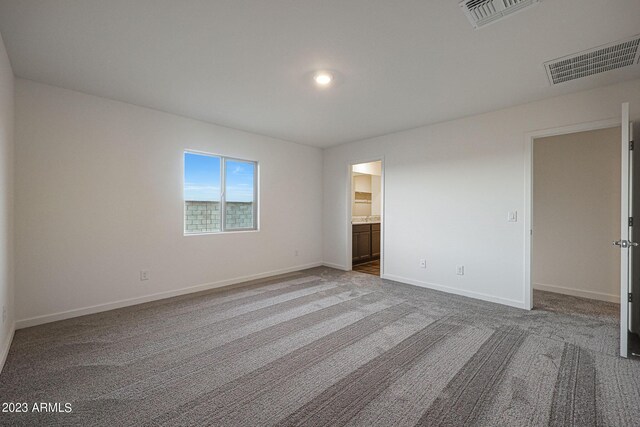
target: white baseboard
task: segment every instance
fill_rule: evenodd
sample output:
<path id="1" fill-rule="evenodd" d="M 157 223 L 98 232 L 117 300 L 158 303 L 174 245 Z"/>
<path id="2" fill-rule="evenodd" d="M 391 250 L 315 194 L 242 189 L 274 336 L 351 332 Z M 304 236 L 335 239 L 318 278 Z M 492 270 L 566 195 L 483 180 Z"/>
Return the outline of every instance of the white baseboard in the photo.
<path id="1" fill-rule="evenodd" d="M 344 271 L 350 271 L 350 269 L 343 265 L 326 262 L 323 262 L 322 265 L 327 267 L 336 269 Z"/>
<path id="2" fill-rule="evenodd" d="M 620 303 L 620 295 L 609 294 L 598 292 L 582 290 L 578 289 L 546 284 L 534 283 L 533 285 L 533 289 L 568 295 L 603 301 L 618 303 Z"/>
<path id="3" fill-rule="evenodd" d="M 0 373 L 3 369 L 6 361 L 14 335 L 15 331 L 15 323 L 13 323 L 10 329 L 10 332 L 3 343 L 0 349 Z"/>
<path id="4" fill-rule="evenodd" d="M 383 274 L 381 278 L 430 289 L 481 300 L 500 304 L 522 309 L 526 309 L 524 301 L 520 301 L 503 298 L 476 292 L 464 290 L 443 285 L 420 281 L 413 279 L 406 278 L 389 274 Z"/>
<path id="5" fill-rule="evenodd" d="M 302 265 L 245 276 L 229 279 L 163 292 L 101 304 L 50 314 L 37 316 L 15 321 L 15 329 L 21 329 L 29 327 L 52 322 L 111 310 L 144 303 L 173 297 L 228 286 L 254 280 L 307 269 L 315 267 L 322 266 L 322 262 L 309 263 L 311 264 Z"/>

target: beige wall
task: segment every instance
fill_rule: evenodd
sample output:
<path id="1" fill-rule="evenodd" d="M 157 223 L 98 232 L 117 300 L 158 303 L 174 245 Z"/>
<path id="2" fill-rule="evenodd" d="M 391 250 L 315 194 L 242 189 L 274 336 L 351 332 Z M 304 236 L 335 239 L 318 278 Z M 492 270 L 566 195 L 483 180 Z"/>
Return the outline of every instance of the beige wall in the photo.
<path id="1" fill-rule="evenodd" d="M 611 242 L 620 236 L 620 128 L 614 128 L 538 139 L 534 143 L 534 163 L 532 277 L 534 288 L 610 301 L 619 302 L 620 251 L 612 247 Z"/>
<path id="2" fill-rule="evenodd" d="M 355 192 L 371 192 L 371 175 L 353 175 L 352 188 L 353 188 L 352 195 L 352 216 L 369 216 L 372 214 L 371 209 L 371 204 L 361 203 L 355 203 Z M 354 164 L 354 172 L 356 166 Z"/>
<path id="3" fill-rule="evenodd" d="M 376 161 L 373 162 L 352 165 L 352 216 L 381 216 L 381 206 L 382 202 L 381 195 L 381 173 L 382 161 Z M 371 204 L 355 203 L 355 192 L 371 192 Z"/>
<path id="4" fill-rule="evenodd" d="M 381 214 L 382 201 L 381 184 L 381 175 L 371 175 L 372 198 L 371 211 L 371 215 L 376 216 L 380 216 Z"/>

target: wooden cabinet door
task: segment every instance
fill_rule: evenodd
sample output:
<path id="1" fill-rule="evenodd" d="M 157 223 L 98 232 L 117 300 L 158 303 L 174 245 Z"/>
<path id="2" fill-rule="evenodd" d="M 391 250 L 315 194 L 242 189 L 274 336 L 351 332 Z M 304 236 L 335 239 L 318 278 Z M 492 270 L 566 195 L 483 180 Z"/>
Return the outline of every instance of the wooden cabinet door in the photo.
<path id="1" fill-rule="evenodd" d="M 359 262 L 363 262 L 368 261 L 371 257 L 371 239 L 370 232 L 361 232 L 357 234 L 357 248 L 358 258 Z"/>
<path id="2" fill-rule="evenodd" d="M 372 224 L 357 224 L 352 226 L 352 263 L 355 264 L 366 262 L 372 259 Z M 379 224 L 377 224 L 378 227 L 378 235 L 379 233 Z M 378 241 L 378 248 L 380 246 Z M 376 224 L 373 224 L 374 228 Z"/>
<path id="3" fill-rule="evenodd" d="M 378 227 L 378 230 L 372 229 L 371 238 L 371 255 L 372 259 L 380 259 L 381 233 Z"/>
<path id="4" fill-rule="evenodd" d="M 358 233 L 354 232 L 352 234 L 352 263 L 356 263 L 359 261 L 358 246 Z"/>

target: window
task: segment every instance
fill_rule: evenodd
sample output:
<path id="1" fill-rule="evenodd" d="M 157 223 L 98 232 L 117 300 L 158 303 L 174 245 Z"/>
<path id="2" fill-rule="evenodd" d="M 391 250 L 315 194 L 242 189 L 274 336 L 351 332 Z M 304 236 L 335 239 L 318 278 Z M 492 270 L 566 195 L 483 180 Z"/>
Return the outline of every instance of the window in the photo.
<path id="1" fill-rule="evenodd" d="M 253 162 L 230 159 L 224 159 L 225 183 L 224 197 L 225 205 L 224 226 L 226 230 L 255 229 L 255 163 Z"/>
<path id="2" fill-rule="evenodd" d="M 185 234 L 193 234 L 212 233 L 228 231 L 257 230 L 257 162 L 235 159 L 194 152 L 184 152 L 184 201 L 185 205 L 184 226 Z"/>

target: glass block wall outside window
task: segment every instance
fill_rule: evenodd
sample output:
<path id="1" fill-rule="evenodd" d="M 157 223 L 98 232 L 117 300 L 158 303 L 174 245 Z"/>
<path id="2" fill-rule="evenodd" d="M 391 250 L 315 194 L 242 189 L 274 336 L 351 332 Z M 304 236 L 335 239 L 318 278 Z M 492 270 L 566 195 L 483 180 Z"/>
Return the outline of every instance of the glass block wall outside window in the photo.
<path id="1" fill-rule="evenodd" d="M 244 230 L 257 230 L 257 162 L 235 159 L 201 153 L 185 152 L 184 157 L 184 228 L 185 234 L 197 234 Z"/>

